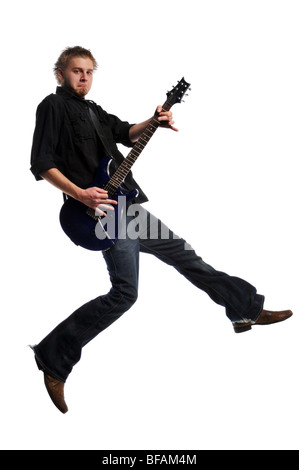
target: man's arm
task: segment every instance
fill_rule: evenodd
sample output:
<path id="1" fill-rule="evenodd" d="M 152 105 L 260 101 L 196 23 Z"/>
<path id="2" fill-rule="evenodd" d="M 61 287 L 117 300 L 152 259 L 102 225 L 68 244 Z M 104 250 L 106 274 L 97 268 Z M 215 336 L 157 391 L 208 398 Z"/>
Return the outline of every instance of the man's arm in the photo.
<path id="1" fill-rule="evenodd" d="M 103 189 L 96 187 L 88 188 L 84 190 L 73 183 L 67 178 L 56 168 L 52 168 L 39 174 L 42 178 L 50 183 L 67 195 L 79 201 L 94 210 L 98 209 L 99 204 L 104 210 L 109 210 L 109 207 L 102 206 L 104 204 L 112 205 L 111 204 L 117 205 L 117 202 L 108 198 L 108 192 Z M 174 122 L 172 118 L 172 111 L 163 112 L 161 106 L 158 106 L 156 112 L 156 116 L 162 127 L 170 128 L 175 131 L 179 130 L 173 126 Z M 152 118 L 139 124 L 136 124 L 130 128 L 129 135 L 132 142 L 136 142 L 145 130 Z"/>
<path id="2" fill-rule="evenodd" d="M 85 190 L 79 187 L 73 183 L 67 178 L 56 168 L 53 168 L 44 172 L 40 176 L 44 179 L 69 196 L 70 196 L 84 204 L 89 207 L 96 211 L 99 205 L 106 204 L 117 204 L 117 202 L 113 200 L 108 199 L 108 192 L 103 189 L 96 187 L 89 188 Z M 109 207 L 100 206 L 104 209 L 109 210 Z"/>
<path id="3" fill-rule="evenodd" d="M 173 120 L 173 116 L 171 111 L 163 112 L 162 110 L 162 106 L 158 106 L 155 114 L 157 117 L 157 119 L 162 127 L 166 127 L 171 129 L 177 132 L 178 130 L 177 128 L 173 127 L 174 122 Z M 129 136 L 132 143 L 135 143 L 143 133 L 150 122 L 152 118 L 149 119 L 139 124 L 136 124 L 131 127 L 129 131 Z"/>

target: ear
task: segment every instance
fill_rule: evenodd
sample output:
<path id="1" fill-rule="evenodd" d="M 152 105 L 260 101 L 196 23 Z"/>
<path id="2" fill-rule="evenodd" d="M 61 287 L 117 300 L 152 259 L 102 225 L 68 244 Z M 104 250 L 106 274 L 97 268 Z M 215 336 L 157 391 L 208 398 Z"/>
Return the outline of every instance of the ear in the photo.
<path id="1" fill-rule="evenodd" d="M 63 72 L 61 68 L 58 68 L 57 72 L 57 76 L 61 84 L 64 82 L 64 77 Z"/>

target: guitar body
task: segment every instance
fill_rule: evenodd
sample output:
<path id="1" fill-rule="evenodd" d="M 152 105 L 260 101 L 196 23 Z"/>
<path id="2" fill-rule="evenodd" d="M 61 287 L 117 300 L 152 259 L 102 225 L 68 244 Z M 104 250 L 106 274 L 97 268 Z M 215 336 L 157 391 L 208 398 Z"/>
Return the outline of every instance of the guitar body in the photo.
<path id="1" fill-rule="evenodd" d="M 137 189 L 129 193 L 121 184 L 115 195 L 108 197 L 118 201 L 118 205 L 113 206 L 114 211 L 107 211 L 107 216 L 102 217 L 95 215 L 95 211 L 89 208 L 80 202 L 72 198 L 68 198 L 63 205 L 60 212 L 60 223 L 63 230 L 66 234 L 75 244 L 92 251 L 102 251 L 110 248 L 117 242 L 120 226 L 126 215 L 126 207 L 127 203 L 133 200 L 138 194 Z M 91 186 L 94 187 L 104 188 L 110 179 L 109 169 L 112 161 L 108 156 L 101 160 L 95 180 Z"/>

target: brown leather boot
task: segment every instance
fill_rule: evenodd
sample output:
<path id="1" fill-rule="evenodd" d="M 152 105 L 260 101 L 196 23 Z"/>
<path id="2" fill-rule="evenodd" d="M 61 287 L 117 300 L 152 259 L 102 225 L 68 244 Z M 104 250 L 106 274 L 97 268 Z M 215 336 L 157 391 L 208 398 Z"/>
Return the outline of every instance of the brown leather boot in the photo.
<path id="1" fill-rule="evenodd" d="M 59 381 L 56 379 L 45 373 L 44 374 L 44 380 L 46 388 L 51 399 L 55 406 L 64 414 L 68 412 L 68 408 L 65 402 L 64 395 L 64 383 Z"/>
<path id="2" fill-rule="evenodd" d="M 251 330 L 252 326 L 257 325 L 269 325 L 275 323 L 281 322 L 290 318 L 293 314 L 291 310 L 279 311 L 275 312 L 266 310 L 263 310 L 260 316 L 255 322 L 251 321 L 238 322 L 234 322 L 233 325 L 235 332 L 238 333 L 245 332 Z"/>

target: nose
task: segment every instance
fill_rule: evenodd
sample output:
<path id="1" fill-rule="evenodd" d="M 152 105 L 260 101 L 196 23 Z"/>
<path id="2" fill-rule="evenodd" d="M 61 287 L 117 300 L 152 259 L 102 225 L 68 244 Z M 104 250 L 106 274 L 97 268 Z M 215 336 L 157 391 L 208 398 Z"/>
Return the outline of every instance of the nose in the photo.
<path id="1" fill-rule="evenodd" d="M 87 73 L 86 72 L 82 72 L 81 75 L 80 80 L 83 81 L 87 81 Z"/>

